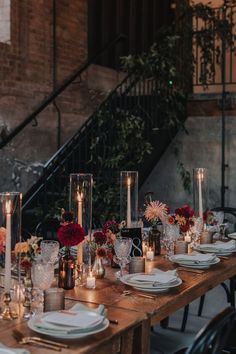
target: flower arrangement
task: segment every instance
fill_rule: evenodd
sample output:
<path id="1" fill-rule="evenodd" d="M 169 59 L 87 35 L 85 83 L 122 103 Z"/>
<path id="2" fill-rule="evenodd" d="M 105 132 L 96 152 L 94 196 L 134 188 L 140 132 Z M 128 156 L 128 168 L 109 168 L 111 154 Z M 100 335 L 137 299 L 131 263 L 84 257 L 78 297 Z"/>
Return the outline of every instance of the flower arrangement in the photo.
<path id="1" fill-rule="evenodd" d="M 90 244 L 91 248 L 91 250 L 93 250 L 96 256 L 97 256 L 100 258 L 106 258 L 106 257 L 110 258 L 111 248 L 112 248 L 112 244 L 108 236 L 102 231 L 98 231 L 93 234 L 93 239 Z"/>
<path id="2" fill-rule="evenodd" d="M 152 224 L 156 225 L 158 221 L 162 221 L 162 222 L 166 221 L 166 219 L 168 215 L 169 209 L 167 205 L 157 200 L 155 201 L 150 201 L 146 207 L 144 214 L 145 217 L 147 221 L 151 222 Z"/>
<path id="3" fill-rule="evenodd" d="M 6 238 L 6 229 L 4 227 L 0 227 L 0 254 L 5 252 Z"/>
<path id="4" fill-rule="evenodd" d="M 75 246 L 82 242 L 84 239 L 85 233 L 83 228 L 78 224 L 73 222 L 73 213 L 69 212 L 64 212 L 62 215 L 63 222 L 57 232 L 58 239 L 59 241 L 65 248 L 66 253 L 70 254 L 70 247 Z"/>
<path id="5" fill-rule="evenodd" d="M 178 208 L 175 210 L 175 214 L 172 214 L 168 215 L 167 220 L 168 223 L 171 224 L 178 224 L 180 228 L 180 231 L 185 233 L 186 232 L 190 230 L 194 225 L 194 210 L 188 205 L 186 204 L 180 208 Z"/>
<path id="6" fill-rule="evenodd" d="M 27 270 L 31 267 L 33 262 L 40 252 L 40 246 L 39 244 L 42 239 L 42 237 L 38 237 L 33 235 L 31 235 L 31 237 L 25 241 L 16 243 L 15 248 L 15 256 L 18 258 L 20 255 L 20 265 L 22 269 Z"/>
<path id="7" fill-rule="evenodd" d="M 214 226 L 218 224 L 216 217 L 214 212 L 210 210 L 206 210 L 203 214 L 203 219 L 204 223 L 208 226 Z"/>

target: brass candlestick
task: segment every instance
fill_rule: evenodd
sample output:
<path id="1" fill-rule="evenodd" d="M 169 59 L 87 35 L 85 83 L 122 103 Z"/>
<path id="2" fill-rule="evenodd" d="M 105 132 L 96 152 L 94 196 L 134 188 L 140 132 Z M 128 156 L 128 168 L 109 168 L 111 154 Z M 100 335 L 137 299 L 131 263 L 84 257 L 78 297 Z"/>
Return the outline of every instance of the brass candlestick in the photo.
<path id="1" fill-rule="evenodd" d="M 17 318 L 17 317 L 16 313 L 12 312 L 10 307 L 11 297 L 10 292 L 5 292 L 4 294 L 4 298 L 3 303 L 4 301 L 5 306 L 2 313 L 0 318 L 4 320 L 12 320 Z"/>

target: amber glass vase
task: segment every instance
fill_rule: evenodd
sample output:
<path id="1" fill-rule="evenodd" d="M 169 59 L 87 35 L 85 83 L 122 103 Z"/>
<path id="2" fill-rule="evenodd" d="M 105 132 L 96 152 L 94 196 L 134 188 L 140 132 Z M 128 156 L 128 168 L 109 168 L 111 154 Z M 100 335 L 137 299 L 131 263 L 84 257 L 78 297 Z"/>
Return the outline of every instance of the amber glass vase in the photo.
<path id="1" fill-rule="evenodd" d="M 73 289 L 75 286 L 75 260 L 70 254 L 66 254 L 59 258 L 59 268 L 58 283 L 58 287 L 66 290 Z"/>

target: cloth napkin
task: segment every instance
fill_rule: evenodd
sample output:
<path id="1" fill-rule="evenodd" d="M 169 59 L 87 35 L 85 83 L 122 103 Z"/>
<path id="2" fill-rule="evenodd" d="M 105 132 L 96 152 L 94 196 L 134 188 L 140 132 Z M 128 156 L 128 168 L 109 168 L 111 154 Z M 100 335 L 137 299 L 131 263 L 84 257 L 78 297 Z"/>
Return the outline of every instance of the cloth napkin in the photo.
<path id="1" fill-rule="evenodd" d="M 213 244 L 200 244 L 198 247 L 199 250 L 210 251 L 218 251 L 216 252 L 225 251 L 232 251 L 236 249 L 236 241 L 234 240 L 230 240 L 232 241 L 225 242 L 217 241 Z"/>
<path id="2" fill-rule="evenodd" d="M 168 284 L 176 280 L 177 279 L 176 272 L 177 271 L 166 271 L 166 272 L 156 268 L 154 268 L 151 273 L 143 274 L 137 274 L 136 276 L 134 275 L 131 279 L 132 282 L 138 284 L 152 284 L 155 282 L 162 284 Z"/>
<path id="3" fill-rule="evenodd" d="M 55 332 L 63 334 L 77 333 L 81 333 L 86 332 L 88 327 L 84 326 L 85 327 L 66 327 L 69 325 L 65 324 L 61 325 L 53 323 L 46 322 L 43 318 L 39 318 L 37 322 L 33 324 L 38 328 L 52 332 Z M 96 308 L 90 308 L 82 304 L 79 303 L 75 305 L 68 311 L 77 312 L 89 311 L 94 312 L 104 317 L 106 317 L 107 313 L 107 311 L 104 306 L 105 305 L 100 305 Z M 96 326 L 92 327 L 96 329 Z M 102 324 L 100 322 L 98 325 Z M 71 317 L 73 316 L 72 314 Z"/>
<path id="4" fill-rule="evenodd" d="M 233 238 L 231 239 L 236 239 L 236 232 L 228 234 L 228 237 Z"/>
<path id="5" fill-rule="evenodd" d="M 29 354 L 31 353 L 27 350 L 23 348 L 16 348 L 8 347 L 1 343 L 0 344 L 0 354 L 2 354 L 3 351 L 1 351 L 2 347 L 3 349 L 7 349 L 11 351 L 16 354 Z M 4 352 L 5 354 L 5 351 Z"/>
<path id="6" fill-rule="evenodd" d="M 216 255 L 214 254 L 203 254 L 199 253 L 195 252 L 197 253 L 192 253 L 191 255 L 185 254 L 181 254 L 173 255 L 171 258 L 172 261 L 182 262 L 191 264 L 200 263 L 210 263 L 216 259 Z"/>

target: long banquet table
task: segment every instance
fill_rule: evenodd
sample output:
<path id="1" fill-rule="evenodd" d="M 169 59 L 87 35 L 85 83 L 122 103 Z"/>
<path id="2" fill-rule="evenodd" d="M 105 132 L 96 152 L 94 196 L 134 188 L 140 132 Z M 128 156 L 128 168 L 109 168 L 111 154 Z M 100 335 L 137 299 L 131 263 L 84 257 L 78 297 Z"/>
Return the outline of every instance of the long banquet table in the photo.
<path id="1" fill-rule="evenodd" d="M 152 298 L 144 298 L 139 296 L 136 291 L 121 283 L 115 276 L 116 269 L 106 267 L 106 275 L 104 279 L 97 280 L 96 289 L 90 290 L 84 287 L 77 287 L 74 289 L 66 292 L 67 302 L 67 308 L 71 307 L 75 301 L 80 301 L 92 307 L 102 303 L 108 308 L 108 318 L 115 319 L 119 321 L 118 325 L 111 324 L 105 331 L 89 337 L 70 342 L 70 349 L 63 349 L 61 353 L 75 353 L 82 354 L 102 353 L 149 354 L 149 338 L 150 326 L 157 323 L 170 315 L 180 308 L 188 304 L 224 281 L 232 277 L 236 274 L 236 256 L 231 256 L 226 259 L 221 259 L 221 262 L 204 271 L 200 274 L 182 270 L 177 270 L 183 282 L 179 287 L 172 289 L 167 293 L 162 293 L 158 294 Z M 11 335 L 11 331 L 15 326 L 25 334 L 30 335 L 36 334 L 27 328 L 27 324 L 20 319 L 10 322 L 0 321 L 0 341 L 6 345 L 20 347 Z M 173 269 L 177 267 L 160 255 L 153 261 L 146 262 L 146 271 L 150 271 L 154 266 L 163 270 Z M 29 345 L 26 347 L 33 353 L 42 353 L 42 349 Z M 122 295 L 125 289 L 131 290 L 131 294 L 127 296 Z M 54 351 L 43 349 L 44 354 L 50 354 Z"/>

